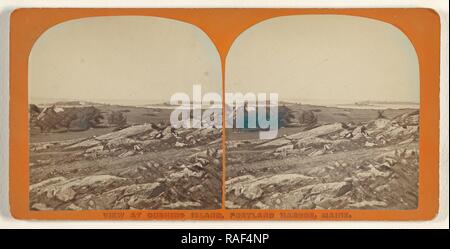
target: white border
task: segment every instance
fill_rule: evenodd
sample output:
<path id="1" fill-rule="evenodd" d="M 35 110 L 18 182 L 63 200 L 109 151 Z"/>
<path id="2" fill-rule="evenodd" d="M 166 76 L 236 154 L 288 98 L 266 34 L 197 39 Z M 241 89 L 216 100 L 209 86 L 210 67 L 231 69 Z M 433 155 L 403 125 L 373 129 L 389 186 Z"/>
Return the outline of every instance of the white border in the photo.
<path id="1" fill-rule="evenodd" d="M 278 228 L 414 228 L 449 228 L 449 120 L 448 115 L 449 95 L 449 0 L 350 0 L 296 0 L 263 0 L 259 1 L 253 0 L 242 1 L 238 0 L 214 0 L 204 1 L 174 0 L 170 1 L 156 0 L 99 0 L 95 1 L 81 0 L 76 1 L 62 0 L 1 0 L 0 5 L 0 158 L 0 228 L 259 228 L 263 227 Z M 375 221 L 370 222 L 364 221 L 245 221 L 103 221 L 23 221 L 12 218 L 9 212 L 8 188 L 9 160 L 8 126 L 9 120 L 9 15 L 14 9 L 22 7 L 101 7 L 105 8 L 160 7 L 172 8 L 183 7 L 212 8 L 216 7 L 241 8 L 249 7 L 262 8 L 378 8 L 384 7 L 391 8 L 397 7 L 412 8 L 416 7 L 431 8 L 438 12 L 441 17 L 441 96 L 440 100 L 441 110 L 440 131 L 441 129 L 440 154 L 440 207 L 438 216 L 430 221 L 399 222 Z"/>

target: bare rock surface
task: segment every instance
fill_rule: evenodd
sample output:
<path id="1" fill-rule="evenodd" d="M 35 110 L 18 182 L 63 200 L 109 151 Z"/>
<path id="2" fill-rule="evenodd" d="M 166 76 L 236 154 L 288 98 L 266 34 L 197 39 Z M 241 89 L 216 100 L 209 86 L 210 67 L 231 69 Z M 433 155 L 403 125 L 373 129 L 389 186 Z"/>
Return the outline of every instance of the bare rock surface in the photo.
<path id="1" fill-rule="evenodd" d="M 357 124 L 330 123 L 321 125 L 289 135 L 280 137 L 268 142 L 263 142 L 256 140 L 238 141 L 230 141 L 227 151 L 227 177 L 226 188 L 227 198 L 226 207 L 233 209 L 396 209 L 416 209 L 418 204 L 418 173 L 419 153 L 418 149 L 419 119 L 418 112 L 407 112 L 391 119 L 381 118 Z"/>
<path id="2" fill-rule="evenodd" d="M 221 207 L 221 129 L 175 129 L 169 126 L 160 126 L 152 124 L 130 126 L 103 135 L 73 140 L 69 142 L 57 141 L 30 145 L 30 209 L 35 210 L 99 210 L 134 209 L 216 209 Z"/>

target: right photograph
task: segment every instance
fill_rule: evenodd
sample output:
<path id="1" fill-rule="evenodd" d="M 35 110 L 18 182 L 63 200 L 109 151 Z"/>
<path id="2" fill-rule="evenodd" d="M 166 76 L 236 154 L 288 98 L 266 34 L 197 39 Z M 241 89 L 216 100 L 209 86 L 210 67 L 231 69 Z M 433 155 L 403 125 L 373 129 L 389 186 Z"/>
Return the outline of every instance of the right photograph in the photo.
<path id="1" fill-rule="evenodd" d="M 272 18 L 250 27 L 235 40 L 227 55 L 225 69 L 225 93 L 235 98 L 225 98 L 225 115 L 230 122 L 226 125 L 225 208 L 230 209 L 258 209 L 305 210 L 318 209 L 341 210 L 368 209 L 373 210 L 409 210 L 418 208 L 419 144 L 419 114 L 420 94 L 418 58 L 414 47 L 406 35 L 393 25 L 378 20 L 354 16 L 338 15 L 296 15 Z M 273 98 L 261 100 L 260 96 L 277 96 Z M 270 135 L 260 136 L 270 130 Z"/>

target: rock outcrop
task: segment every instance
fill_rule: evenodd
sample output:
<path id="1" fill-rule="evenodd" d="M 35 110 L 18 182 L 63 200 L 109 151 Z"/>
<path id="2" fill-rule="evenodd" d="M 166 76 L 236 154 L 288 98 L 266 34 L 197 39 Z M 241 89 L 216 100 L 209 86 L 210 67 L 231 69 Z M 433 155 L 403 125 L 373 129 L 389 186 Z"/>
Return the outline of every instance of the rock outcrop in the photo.
<path id="1" fill-rule="evenodd" d="M 391 120 L 384 117 L 360 124 L 346 124 L 338 123 L 326 124 L 266 142 L 255 141 L 240 141 L 238 147 L 234 141 L 228 148 L 228 178 L 226 184 L 228 208 L 264 209 L 417 209 L 418 183 L 418 119 L 418 112 L 410 112 L 399 116 Z"/>
<path id="2" fill-rule="evenodd" d="M 30 145 L 31 155 L 30 159 L 31 183 L 29 191 L 30 195 L 30 209 L 36 210 L 143 209 L 215 209 L 221 206 L 221 153 L 220 149 L 221 129 L 175 129 L 169 126 L 159 126 L 152 123 L 132 126 L 100 136 L 74 140 L 34 144 Z"/>

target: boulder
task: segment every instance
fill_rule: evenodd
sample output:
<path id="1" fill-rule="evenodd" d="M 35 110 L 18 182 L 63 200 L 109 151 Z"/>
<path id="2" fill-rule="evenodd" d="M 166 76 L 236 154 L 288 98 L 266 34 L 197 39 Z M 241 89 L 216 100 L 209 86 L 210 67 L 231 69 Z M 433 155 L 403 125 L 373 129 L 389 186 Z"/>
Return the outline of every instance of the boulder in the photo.
<path id="1" fill-rule="evenodd" d="M 68 186 L 65 186 L 61 188 L 56 190 L 55 193 L 55 197 L 60 200 L 64 202 L 66 202 L 74 199 L 76 193 L 72 188 Z"/>
<path id="2" fill-rule="evenodd" d="M 299 140 L 307 138 L 328 135 L 328 134 L 342 131 L 343 127 L 341 123 L 334 123 L 332 124 L 324 125 L 314 128 L 310 130 L 304 131 L 288 136 L 286 137 L 289 139 L 294 139 Z"/>
<path id="3" fill-rule="evenodd" d="M 275 152 L 280 153 L 284 152 L 282 153 L 284 153 L 293 151 L 294 147 L 294 145 L 293 144 L 289 144 L 287 145 L 286 145 L 279 147 L 275 149 Z"/>
<path id="4" fill-rule="evenodd" d="M 107 142 L 105 147 L 109 149 L 118 148 L 132 148 L 136 145 L 141 144 L 141 142 L 134 139 L 123 137 L 118 137 L 112 139 Z"/>
<path id="5" fill-rule="evenodd" d="M 86 153 L 93 153 L 103 151 L 104 147 L 103 145 L 99 145 L 99 146 L 92 147 L 86 150 Z"/>
<path id="6" fill-rule="evenodd" d="M 59 176 L 59 177 L 50 178 L 35 184 L 33 184 L 29 186 L 29 190 L 30 192 L 46 187 L 50 185 L 52 185 L 65 181 L 67 181 L 68 180 L 64 177 Z"/>
<path id="7" fill-rule="evenodd" d="M 31 208 L 34 210 L 41 211 L 49 211 L 54 209 L 52 208 L 51 208 L 46 205 L 42 203 L 36 203 L 34 204 L 33 204 Z"/>
<path id="8" fill-rule="evenodd" d="M 307 193 L 310 195 L 320 195 L 321 197 L 325 197 L 330 198 L 339 197 L 350 191 L 353 187 L 351 182 L 344 181 L 342 182 L 321 183 L 317 184 L 310 185 L 300 188 L 300 189 L 303 193 Z"/>
<path id="9" fill-rule="evenodd" d="M 263 143 L 259 145 L 255 146 L 255 148 L 261 149 L 265 148 L 278 147 L 289 144 L 291 143 L 291 139 L 288 139 L 284 137 L 280 137 L 282 138 L 279 138 L 272 140 L 268 142 Z"/>
<path id="10" fill-rule="evenodd" d="M 384 118 L 380 118 L 375 120 L 371 122 L 369 122 L 369 124 L 367 126 L 368 129 L 384 129 L 390 126 L 391 124 L 391 120 Z"/>
<path id="11" fill-rule="evenodd" d="M 139 125 L 131 126 L 127 128 L 114 132 L 109 133 L 104 135 L 98 136 L 96 139 L 101 141 L 106 140 L 110 140 L 118 138 L 127 138 L 145 133 L 153 130 L 153 128 L 152 124 L 142 124 L 144 125 Z"/>
<path id="12" fill-rule="evenodd" d="M 353 203 L 349 205 L 349 208 L 360 209 L 378 209 L 384 207 L 388 206 L 387 205 L 385 202 L 379 201 L 360 201 L 362 202 Z"/>
<path id="13" fill-rule="evenodd" d="M 184 178 L 194 177 L 199 178 L 203 176 L 203 172 L 196 172 L 186 167 L 185 167 L 180 171 L 178 171 L 170 174 L 169 177 L 170 177 L 169 180 L 172 181 L 176 181 L 180 179 L 180 178 Z"/>
<path id="14" fill-rule="evenodd" d="M 30 186 L 30 194 L 36 198 L 48 201 L 54 199 L 63 202 L 68 202 L 73 200 L 79 195 L 77 194 L 83 195 L 88 189 L 92 192 L 96 193 L 100 193 L 119 186 L 127 182 L 128 181 L 124 178 L 108 175 L 91 175 L 93 176 L 82 177 L 66 180 L 63 178 L 55 178 Z"/>
<path id="15" fill-rule="evenodd" d="M 92 138 L 66 147 L 65 146 L 65 150 L 82 150 L 87 149 L 92 147 L 97 146 L 101 144 L 102 143 L 94 138 Z"/>
<path id="16" fill-rule="evenodd" d="M 243 178 L 236 180 L 231 179 L 229 180 L 235 184 L 229 184 L 226 192 L 233 193 L 235 197 L 242 196 L 249 200 L 253 200 L 258 198 L 262 196 L 265 188 L 271 186 L 275 188 L 276 187 L 278 191 L 281 191 L 283 186 L 287 188 L 292 188 L 299 184 L 304 185 L 315 181 L 315 178 L 306 176 L 299 174 L 281 174 L 268 177 L 262 177 L 255 179 L 246 177 L 249 180 L 242 180 Z"/>
<path id="17" fill-rule="evenodd" d="M 197 208 L 201 206 L 201 204 L 197 202 L 187 201 L 183 202 L 179 201 L 177 202 L 163 205 L 162 208 L 165 209 L 192 209 Z"/>
<path id="18" fill-rule="evenodd" d="M 298 148 L 309 147 L 318 148 L 322 148 L 327 144 L 331 144 L 334 142 L 331 140 L 325 139 L 318 137 L 309 137 L 305 138 L 298 140 L 296 144 Z"/>

